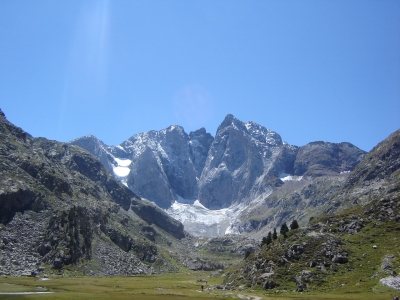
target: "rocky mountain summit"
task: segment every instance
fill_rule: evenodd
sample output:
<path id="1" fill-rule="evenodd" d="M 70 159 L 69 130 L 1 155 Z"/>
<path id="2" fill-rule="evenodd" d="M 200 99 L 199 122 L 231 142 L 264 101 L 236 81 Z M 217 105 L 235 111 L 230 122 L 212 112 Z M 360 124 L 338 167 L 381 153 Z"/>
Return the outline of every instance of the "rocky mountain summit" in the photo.
<path id="1" fill-rule="evenodd" d="M 27 276 L 50 274 L 125 276 L 135 274 L 148 274 L 161 271 L 172 271 L 183 267 L 201 269 L 223 268 L 232 263 L 228 260 L 216 265 L 209 257 L 199 254 L 195 245 L 196 239 L 184 231 L 181 223 L 167 215 L 163 210 L 140 198 L 107 171 L 96 157 L 81 147 L 40 138 L 34 138 L 8 121 L 0 109 L 0 275 Z M 252 242 L 247 242 L 241 247 L 231 249 L 234 256 L 239 254 Z M 243 244 L 244 238 L 238 237 L 236 245 Z M 97 153 L 103 153 L 100 146 Z M 193 261 L 199 261 L 194 266 Z"/>
<path id="2" fill-rule="evenodd" d="M 215 209 L 227 207 L 234 203 L 248 203 L 266 193 L 270 193 L 279 181 L 276 181 L 284 174 L 302 176 L 338 175 L 343 172 L 352 170 L 356 164 L 360 162 L 366 153 L 349 143 L 334 144 L 325 142 L 316 142 L 308 144 L 302 147 L 292 146 L 282 142 L 280 135 L 253 122 L 244 123 L 229 114 L 219 127 L 215 138 L 209 152 L 199 185 L 199 201 L 209 208 Z"/>
<path id="3" fill-rule="evenodd" d="M 140 196 L 155 202 L 160 207 L 167 208 L 179 197 L 191 200 L 196 200 L 198 192 L 198 181 L 204 166 L 207 154 L 213 139 L 213 137 L 202 128 L 188 135 L 181 126 L 172 126 L 158 132 L 154 131 L 137 134 L 118 146 L 107 146 L 93 136 L 87 136 L 71 141 L 70 144 L 77 145 L 89 151 L 93 154 L 128 187 Z"/>
<path id="4" fill-rule="evenodd" d="M 243 123 L 232 115 L 227 115 L 219 127 L 214 138 L 202 128 L 187 135 L 182 127 L 174 125 L 158 132 L 154 131 L 137 134 L 118 146 L 108 146 L 92 136 L 87 136 L 71 141 L 70 144 L 77 145 L 91 152 L 124 184 L 141 197 L 152 201 L 182 222 L 192 234 L 215 236 L 252 230 L 267 222 L 268 216 L 261 222 L 249 224 L 247 219 L 238 215 L 250 205 L 259 204 L 280 186 L 294 185 L 286 181 L 301 181 L 300 185 L 318 178 L 329 176 L 337 183 L 343 184 L 342 176 L 352 171 L 366 153 L 350 143 L 313 142 L 301 147 L 290 145 L 283 142 L 280 135 L 254 122 Z M 208 212 L 209 218 L 205 217 L 207 210 L 220 211 L 221 218 L 212 217 L 214 212 Z M 292 211 L 298 210 L 295 204 Z M 274 226 L 281 225 L 275 222 Z"/>

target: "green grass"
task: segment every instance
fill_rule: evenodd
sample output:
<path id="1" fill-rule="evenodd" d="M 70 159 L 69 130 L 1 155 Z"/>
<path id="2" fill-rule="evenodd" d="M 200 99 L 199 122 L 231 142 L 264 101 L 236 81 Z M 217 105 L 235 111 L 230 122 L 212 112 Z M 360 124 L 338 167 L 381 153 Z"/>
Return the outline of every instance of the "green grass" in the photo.
<path id="1" fill-rule="evenodd" d="M 305 245 L 303 254 L 298 259 L 290 259 L 290 263 L 274 269 L 275 274 L 273 280 L 281 285 L 271 290 L 263 291 L 261 284 L 253 285 L 253 289 L 257 292 L 268 293 L 276 297 L 275 291 L 280 290 L 278 294 L 284 299 L 392 299 L 396 295 L 400 295 L 400 292 L 379 283 L 380 279 L 391 275 L 391 270 L 396 274 L 400 274 L 400 224 L 393 219 L 387 219 L 383 222 L 373 218 L 369 220 L 369 214 L 364 214 L 373 204 L 368 207 L 358 207 L 350 209 L 331 215 L 322 215 L 314 219 L 311 225 L 321 222 L 328 225 L 325 235 L 317 237 L 301 234 L 301 230 L 289 231 L 287 240 L 280 237 L 268 247 L 263 247 L 260 253 L 254 253 L 245 261 L 228 269 L 229 274 L 225 278 L 225 284 L 235 279 L 242 286 L 252 286 L 252 277 L 259 277 L 259 273 L 250 276 L 246 276 L 255 265 L 255 261 L 260 258 L 275 262 L 285 255 L 285 250 L 294 244 L 301 244 Z M 342 252 L 348 252 L 348 262 L 343 264 L 330 263 L 334 269 L 328 267 L 324 270 L 309 266 L 309 261 L 327 261 L 325 255 L 320 250 L 322 244 L 333 238 L 338 241 Z M 295 292 L 296 288 L 295 276 L 303 270 L 313 271 L 313 281 L 308 283 L 309 287 L 301 294 Z M 358 234 L 348 234 L 337 230 L 342 223 L 352 223 L 354 214 L 365 220 L 364 226 Z M 388 270 L 382 270 L 381 267 L 387 255 L 395 256 L 390 260 L 392 267 Z M 381 208 L 380 206 L 374 209 L 379 212 Z"/>
<path id="2" fill-rule="evenodd" d="M 302 299 L 306 300 L 311 299 L 331 300 L 340 299 L 344 300 L 357 299 L 392 299 L 395 293 L 384 286 L 376 287 L 376 291 L 372 293 L 364 290 L 360 286 L 359 290 L 349 290 L 324 293 L 318 292 L 296 293 L 277 293 L 272 292 L 267 296 L 265 291 L 258 291 L 252 292 L 248 289 L 241 291 L 206 290 L 201 293 L 201 283 L 197 280 L 203 279 L 208 281 L 206 287 L 220 283 L 220 278 L 209 277 L 210 272 L 193 272 L 187 273 L 156 275 L 148 275 L 129 277 L 81 277 L 77 278 L 57 277 L 47 281 L 42 281 L 37 278 L 9 277 L 0 277 L 0 293 L 51 291 L 55 293 L 51 294 L 23 295 L 0 295 L 0 299 L 137 299 L 141 300 L 162 299 L 236 299 L 240 298 L 245 299 Z"/>

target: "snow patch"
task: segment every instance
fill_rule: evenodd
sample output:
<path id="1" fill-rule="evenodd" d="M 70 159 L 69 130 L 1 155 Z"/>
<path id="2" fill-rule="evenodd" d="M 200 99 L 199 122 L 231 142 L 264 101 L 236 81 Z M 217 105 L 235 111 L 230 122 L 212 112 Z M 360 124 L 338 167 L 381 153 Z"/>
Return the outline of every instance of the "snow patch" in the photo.
<path id="1" fill-rule="evenodd" d="M 177 201 L 178 203 L 187 204 L 193 204 L 197 201 L 195 200 L 191 200 L 185 199 L 178 195 L 177 196 Z"/>
<path id="2" fill-rule="evenodd" d="M 227 212 L 229 209 L 214 210 L 210 210 L 205 207 L 196 199 L 191 205 L 189 200 L 185 200 L 188 204 L 176 201 L 166 211 L 169 215 L 182 222 L 182 223 L 189 222 L 201 223 L 206 225 L 210 225 L 222 222 L 225 219 L 227 219 Z"/>
<path id="3" fill-rule="evenodd" d="M 216 210 L 210 210 L 203 205 L 197 200 L 188 200 L 177 196 L 178 200 L 173 203 L 171 207 L 165 210 L 167 214 L 181 222 L 187 231 L 196 236 L 204 236 L 211 237 L 222 236 L 228 233 L 226 231 L 236 219 L 240 213 L 244 210 L 246 206 L 238 205 L 230 206 L 232 207 Z"/>
<path id="4" fill-rule="evenodd" d="M 114 157 L 114 160 L 117 162 L 118 166 L 113 166 L 113 171 L 117 177 L 127 177 L 130 172 L 129 166 L 132 162 L 131 160 L 127 159 L 121 159 Z M 123 184 L 127 186 L 126 183 L 127 182 L 122 182 Z"/>
<path id="5" fill-rule="evenodd" d="M 284 173 L 283 173 L 278 177 L 283 181 L 301 181 L 303 177 L 304 176 L 297 176 Z"/>
<path id="6" fill-rule="evenodd" d="M 114 157 L 115 161 L 117 162 L 119 167 L 128 167 L 132 162 L 131 160 L 127 159 L 121 159 Z"/>
<path id="7" fill-rule="evenodd" d="M 246 204 L 245 203 L 235 204 L 227 208 L 216 210 L 212 210 L 207 208 L 197 200 L 190 200 L 177 196 L 178 200 L 173 203 L 172 206 L 165 210 L 165 212 L 182 223 L 187 231 L 196 236 L 202 236 L 213 237 L 222 236 L 228 234 L 240 234 L 240 233 L 237 227 L 239 216 L 251 205 L 259 205 L 265 197 L 265 194 Z"/>
<path id="8" fill-rule="evenodd" d="M 124 177 L 128 176 L 129 172 L 130 174 L 130 169 L 127 167 L 114 167 L 113 170 L 115 174 L 119 177 Z"/>

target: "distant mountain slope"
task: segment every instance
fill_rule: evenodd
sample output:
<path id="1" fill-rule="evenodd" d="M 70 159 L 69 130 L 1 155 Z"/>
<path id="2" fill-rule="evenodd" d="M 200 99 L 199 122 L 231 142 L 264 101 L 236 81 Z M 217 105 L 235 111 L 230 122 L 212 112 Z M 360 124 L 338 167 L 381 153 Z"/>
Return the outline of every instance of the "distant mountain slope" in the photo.
<path id="1" fill-rule="evenodd" d="M 376 199 L 397 199 L 400 195 L 400 130 L 394 133 L 371 150 L 355 168 L 351 173 L 345 172 L 340 175 L 321 176 L 308 180 L 295 181 L 291 178 L 275 188 L 272 194 L 259 203 L 247 209 L 246 213 L 241 215 L 240 221 L 235 224 L 239 232 L 251 232 L 256 237 L 262 237 L 285 222 L 289 223 L 294 219 L 305 225 L 311 217 L 326 213 L 330 213 L 348 208 L 357 205 L 364 205 Z M 320 164 L 315 164 L 306 172 L 314 172 L 319 168 Z M 345 144 L 345 148 L 350 149 L 348 153 L 354 152 L 359 153 L 353 147 Z M 353 154 L 353 158 L 358 156 Z M 313 159 L 318 160 L 318 157 Z"/>
<path id="2" fill-rule="evenodd" d="M 276 183 L 276 179 L 286 173 L 293 175 L 313 177 L 328 175 L 338 175 L 342 172 L 352 170 L 357 163 L 359 163 L 366 153 L 350 143 L 335 144 L 326 142 L 314 142 L 301 147 L 293 146 L 283 143 L 280 135 L 253 122 L 244 123 L 229 114 L 219 127 L 215 138 L 210 150 L 199 184 L 199 201 L 207 207 L 212 209 L 228 207 L 233 203 L 248 203 L 267 192 L 271 193 Z"/>
<path id="3" fill-rule="evenodd" d="M 363 205 L 375 199 L 394 199 L 400 196 L 400 129 L 393 133 L 386 139 L 373 148 L 365 157 L 360 164 L 357 165 L 340 191 L 335 204 L 327 209 L 327 212 L 331 212 L 348 207 L 359 204 Z"/>
<path id="4" fill-rule="evenodd" d="M 105 167 L 113 171 L 117 178 L 140 196 L 155 202 L 161 207 L 168 208 L 178 199 L 194 200 L 198 199 L 207 209 L 216 209 L 227 208 L 234 204 L 247 204 L 265 193 L 271 193 L 277 179 L 283 174 L 313 177 L 328 175 L 338 175 L 342 172 L 350 172 L 366 153 L 349 143 L 336 144 L 325 142 L 314 142 L 301 147 L 293 146 L 283 143 L 279 134 L 254 122 L 243 123 L 232 115 L 227 115 L 219 127 L 214 138 L 202 128 L 187 135 L 181 126 L 172 126 L 158 132 L 154 131 L 137 134 L 117 146 L 107 146 L 92 136 L 86 136 L 69 142 L 84 148 L 99 158 Z"/>
<path id="5" fill-rule="evenodd" d="M 198 193 L 198 181 L 204 166 L 207 154 L 213 138 L 205 129 L 200 129 L 187 135 L 181 126 L 172 126 L 158 132 L 154 131 L 137 134 L 118 146 L 107 146 L 93 136 L 87 136 L 73 140 L 70 144 L 77 145 L 89 151 L 93 154 L 128 187 L 140 196 L 153 201 L 163 208 L 169 207 L 178 197 L 195 200 Z"/>
<path id="6" fill-rule="evenodd" d="M 312 142 L 299 148 L 293 168 L 294 168 L 294 175 L 302 176 L 312 176 L 335 175 L 353 170 L 356 165 L 361 162 L 361 161 L 365 155 L 365 152 L 351 144 L 346 142 L 340 143 L 331 143 L 318 141 L 320 142 Z"/>

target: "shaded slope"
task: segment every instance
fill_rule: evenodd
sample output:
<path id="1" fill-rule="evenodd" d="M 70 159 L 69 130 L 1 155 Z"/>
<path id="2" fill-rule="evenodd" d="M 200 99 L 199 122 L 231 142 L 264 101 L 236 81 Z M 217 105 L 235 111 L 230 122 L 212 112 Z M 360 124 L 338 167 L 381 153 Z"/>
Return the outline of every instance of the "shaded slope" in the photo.
<path id="1" fill-rule="evenodd" d="M 39 274 L 45 272 L 66 272 L 72 268 L 84 274 L 92 273 L 99 275 L 123 275 L 154 272 L 156 265 L 172 270 L 176 268 L 167 262 L 157 245 L 167 244 L 167 240 L 185 237 L 182 224 L 171 218 L 159 209 L 143 201 L 111 175 L 93 155 L 79 147 L 40 138 L 33 139 L 21 129 L 8 122 L 0 110 L 0 245 L 1 274 L 17 275 L 28 274 Z M 90 271 L 84 267 L 86 263 L 93 269 Z"/>

